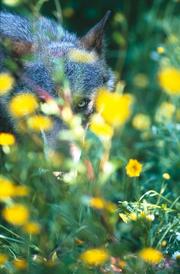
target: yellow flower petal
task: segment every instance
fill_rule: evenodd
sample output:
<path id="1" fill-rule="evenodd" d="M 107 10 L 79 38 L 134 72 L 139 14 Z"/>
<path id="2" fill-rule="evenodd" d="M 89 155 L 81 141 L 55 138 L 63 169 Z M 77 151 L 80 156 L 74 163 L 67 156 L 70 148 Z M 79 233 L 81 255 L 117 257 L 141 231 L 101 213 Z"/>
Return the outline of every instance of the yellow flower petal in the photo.
<path id="1" fill-rule="evenodd" d="M 37 115 L 30 117 L 27 122 L 29 123 L 28 124 L 29 128 L 35 131 L 40 131 L 42 130 L 47 131 L 51 129 L 53 124 L 52 125 L 52 120 L 48 117 L 41 115 Z"/>
<path id="2" fill-rule="evenodd" d="M 12 99 L 9 104 L 9 109 L 11 113 L 14 117 L 20 117 L 31 114 L 32 113 L 38 108 L 38 103 L 36 98 L 33 94 L 27 93 L 21 93 L 12 98 Z"/>
<path id="3" fill-rule="evenodd" d="M 0 145 L 3 146 L 10 146 L 15 144 L 15 139 L 14 135 L 9 133 L 5 133 L 1 132 L 0 135 Z"/>
<path id="4" fill-rule="evenodd" d="M 173 67 L 166 67 L 161 69 L 158 75 L 159 83 L 163 90 L 164 89 L 168 94 L 173 95 L 180 95 L 180 69 L 177 69 Z"/>
<path id="5" fill-rule="evenodd" d="M 16 259 L 13 261 L 13 265 L 14 265 L 16 269 L 23 270 L 27 268 L 27 261 L 24 259 Z"/>
<path id="6" fill-rule="evenodd" d="M 103 264 L 108 260 L 109 256 L 108 252 L 104 249 L 100 248 L 93 248 L 95 249 L 90 249 L 82 253 L 80 259 L 85 263 L 92 266 L 98 266 Z"/>
<path id="7" fill-rule="evenodd" d="M 142 169 L 142 164 L 136 160 L 134 159 L 130 159 L 127 165 L 126 166 L 126 172 L 129 177 L 136 177 L 140 176 Z"/>
<path id="8" fill-rule="evenodd" d="M 7 261 L 8 259 L 7 255 L 0 253 L 0 266 L 4 265 Z"/>
<path id="9" fill-rule="evenodd" d="M 14 192 L 15 188 L 14 184 L 9 180 L 3 177 L 0 177 L 0 200 L 3 200 L 11 197 L 14 196 Z"/>
<path id="10" fill-rule="evenodd" d="M 131 95 L 127 94 L 122 95 L 116 92 L 114 93 L 107 91 L 109 90 L 104 89 L 100 89 L 97 95 L 96 100 L 96 108 L 97 112 L 101 114 L 104 119 L 109 125 L 114 126 L 122 126 L 128 119 L 131 113 L 131 109 L 133 101 L 133 97 Z"/>
<path id="11" fill-rule="evenodd" d="M 135 115 L 132 121 L 132 123 L 133 127 L 141 131 L 143 131 L 149 129 L 151 122 L 149 116 L 141 113 L 137 113 L 139 114 Z"/>
<path id="12" fill-rule="evenodd" d="M 14 204 L 10 206 L 4 209 L 3 208 L 2 214 L 5 220 L 10 223 L 14 225 L 20 226 L 25 224 L 26 223 L 27 223 L 29 217 L 29 213 L 28 208 L 21 204 Z"/>
<path id="13" fill-rule="evenodd" d="M 14 84 L 14 78 L 8 73 L 0 73 L 0 96 L 5 94 L 9 92 L 12 88 Z"/>
<path id="14" fill-rule="evenodd" d="M 111 126 L 105 122 L 103 118 L 98 114 L 94 114 L 91 118 L 90 123 L 90 130 L 95 134 L 100 137 L 105 138 L 111 138 L 113 135 L 113 130 Z"/>
<path id="15" fill-rule="evenodd" d="M 25 224 L 24 228 L 23 226 L 24 231 L 30 234 L 39 234 L 41 230 L 41 228 L 39 224 L 35 222 L 27 222 L 29 223 Z"/>
<path id="16" fill-rule="evenodd" d="M 163 256 L 161 252 L 160 251 L 150 247 L 149 248 L 145 248 L 140 251 L 139 253 L 139 257 L 146 262 L 153 265 L 156 264 L 160 263 L 163 258 Z"/>

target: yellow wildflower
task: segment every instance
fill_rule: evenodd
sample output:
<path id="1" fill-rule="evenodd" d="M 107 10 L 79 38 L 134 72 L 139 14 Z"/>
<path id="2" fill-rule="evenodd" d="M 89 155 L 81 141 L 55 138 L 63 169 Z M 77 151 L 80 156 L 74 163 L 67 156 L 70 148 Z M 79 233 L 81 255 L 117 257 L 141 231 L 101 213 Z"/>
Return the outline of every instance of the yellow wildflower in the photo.
<path id="1" fill-rule="evenodd" d="M 172 118 L 175 113 L 176 108 L 175 107 L 172 103 L 166 102 L 162 102 L 161 105 L 160 105 L 158 110 L 157 110 L 155 118 L 156 118 L 156 121 L 164 123 L 167 122 L 171 121 Z"/>
<path id="2" fill-rule="evenodd" d="M 32 113 L 38 108 L 38 103 L 36 98 L 35 95 L 28 93 L 22 93 L 17 95 L 10 101 L 9 108 L 9 109 L 11 113 L 14 117 L 20 117 L 31 114 Z"/>
<path id="3" fill-rule="evenodd" d="M 136 213 L 132 212 L 128 215 L 128 218 L 133 221 L 136 221 L 137 219 L 138 218 Z"/>
<path id="4" fill-rule="evenodd" d="M 28 193 L 28 188 L 25 186 L 16 186 L 14 183 L 7 179 L 3 177 L 0 177 L 0 200 L 3 200 L 11 197 L 18 196 L 26 196 Z"/>
<path id="5" fill-rule="evenodd" d="M 46 131 L 50 130 L 52 127 L 52 120 L 48 117 L 41 115 L 37 115 L 30 117 L 27 122 L 28 122 L 29 129 L 30 127 L 32 130 L 39 131 L 43 130 Z"/>
<path id="6" fill-rule="evenodd" d="M 103 264 L 108 260 L 109 256 L 108 252 L 105 249 L 101 248 L 93 248 L 95 249 L 90 249 L 86 251 L 81 254 L 80 259 L 85 263 L 92 266 L 99 266 Z"/>
<path id="7" fill-rule="evenodd" d="M 104 200 L 103 198 L 97 197 L 92 197 L 91 199 L 90 197 L 88 204 L 92 207 L 96 209 L 100 210 L 104 209 L 110 212 L 110 213 L 114 213 L 114 212 L 117 208 L 115 204 L 109 201 Z"/>
<path id="8" fill-rule="evenodd" d="M 154 218 L 155 218 L 153 214 L 149 214 L 143 211 L 140 213 L 140 218 L 146 219 L 146 220 L 150 222 L 154 220 Z"/>
<path id="9" fill-rule="evenodd" d="M 118 263 L 119 267 L 122 269 L 124 269 L 126 267 L 127 263 L 123 260 L 119 260 Z"/>
<path id="10" fill-rule="evenodd" d="M 23 270 L 27 268 L 27 261 L 24 259 L 16 259 L 13 261 L 13 265 L 14 265 L 16 269 Z"/>
<path id="11" fill-rule="evenodd" d="M 160 46 L 158 48 L 157 46 L 157 51 L 159 54 L 163 54 L 165 51 L 164 47 Z"/>
<path id="12" fill-rule="evenodd" d="M 130 159 L 127 165 L 126 166 L 126 172 L 129 177 L 136 177 L 140 176 L 142 169 L 142 164 L 138 161 L 135 159 Z"/>
<path id="13" fill-rule="evenodd" d="M 41 229 L 39 224 L 35 222 L 27 222 L 29 223 L 25 224 L 24 228 L 23 226 L 24 231 L 30 234 L 39 234 Z"/>
<path id="14" fill-rule="evenodd" d="M 104 208 L 105 206 L 105 200 L 99 197 L 94 197 L 90 199 L 89 204 L 91 207 L 98 209 L 100 209 L 100 210 Z"/>
<path id="15" fill-rule="evenodd" d="M 146 262 L 153 265 L 156 264 L 160 263 L 163 258 L 163 256 L 161 252 L 160 251 L 150 247 L 149 248 L 145 248 L 140 251 L 139 253 L 139 257 Z"/>
<path id="16" fill-rule="evenodd" d="M 4 95 L 5 94 L 11 90 L 14 84 L 14 78 L 8 73 L 0 73 L 0 95 Z"/>
<path id="17" fill-rule="evenodd" d="M 164 239 L 161 243 L 161 246 L 164 247 L 167 245 L 167 241 L 165 240 Z"/>
<path id="18" fill-rule="evenodd" d="M 15 187 L 13 183 L 7 179 L 2 177 L 0 177 L 0 200 L 3 200 L 13 196 L 14 195 L 14 191 Z"/>
<path id="19" fill-rule="evenodd" d="M 4 265 L 7 261 L 8 259 L 7 255 L 0 253 L 0 266 Z"/>
<path id="20" fill-rule="evenodd" d="M 169 173 L 163 173 L 162 178 L 163 176 L 163 179 L 167 180 L 171 179 L 171 175 L 170 177 Z"/>
<path id="21" fill-rule="evenodd" d="M 166 67 L 162 69 L 161 69 L 158 76 L 159 80 L 159 83 L 162 89 L 164 89 L 168 94 L 173 95 L 180 95 L 180 69 L 177 69 L 173 67 Z"/>
<path id="22" fill-rule="evenodd" d="M 141 131 L 149 129 L 151 122 L 149 116 L 141 113 L 140 113 L 136 115 L 135 115 L 132 121 L 133 127 Z"/>
<path id="23" fill-rule="evenodd" d="M 1 132 L 0 135 L 0 145 L 3 146 L 10 146 L 15 144 L 15 138 L 13 134 L 9 133 L 7 133 Z"/>
<path id="24" fill-rule="evenodd" d="M 95 114 L 91 117 L 90 124 L 90 130 L 95 134 L 100 137 L 105 138 L 111 138 L 113 135 L 113 130 L 111 126 L 105 122 L 103 118 L 99 114 Z"/>
<path id="25" fill-rule="evenodd" d="M 18 185 L 20 186 L 15 186 L 14 189 L 14 195 L 19 197 L 26 196 L 29 194 L 29 190 L 28 187 L 23 185 Z"/>
<path id="26" fill-rule="evenodd" d="M 9 207 L 5 208 L 2 213 L 3 216 L 6 221 L 14 225 L 20 226 L 25 224 L 26 223 L 27 223 L 29 217 L 29 213 L 28 208 L 21 204 L 14 204 Z"/>
<path id="27" fill-rule="evenodd" d="M 105 203 L 105 209 L 111 213 L 114 213 L 117 209 L 117 207 L 114 203 L 107 201 Z"/>
<path id="28" fill-rule="evenodd" d="M 101 114 L 105 121 L 112 126 L 122 126 L 128 119 L 131 113 L 131 105 L 132 107 L 133 98 L 131 95 L 127 94 L 122 95 L 118 93 L 117 92 L 113 93 L 105 89 L 100 89 L 97 95 L 96 102 L 96 108 L 97 112 Z"/>
<path id="29" fill-rule="evenodd" d="M 97 57 L 94 52 L 88 52 L 84 50 L 74 49 L 72 49 L 70 50 L 68 55 L 70 60 L 75 62 L 82 63 L 92 63 L 96 61 L 97 59 Z"/>
<path id="30" fill-rule="evenodd" d="M 119 214 L 120 219 L 121 218 L 123 222 L 128 223 L 129 219 L 127 215 L 128 214 L 120 213 Z"/>
<path id="31" fill-rule="evenodd" d="M 148 77 L 144 74 L 142 73 L 138 73 L 138 75 L 137 73 L 133 79 L 133 82 L 136 87 L 140 88 L 144 88 L 148 86 L 149 81 Z"/>

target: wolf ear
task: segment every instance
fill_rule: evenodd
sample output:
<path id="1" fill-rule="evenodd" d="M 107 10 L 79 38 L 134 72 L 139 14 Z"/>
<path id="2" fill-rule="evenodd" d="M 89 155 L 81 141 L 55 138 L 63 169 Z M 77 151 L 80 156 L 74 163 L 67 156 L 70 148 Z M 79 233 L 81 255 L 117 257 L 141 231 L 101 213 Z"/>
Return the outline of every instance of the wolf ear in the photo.
<path id="1" fill-rule="evenodd" d="M 110 16 L 111 12 L 112 11 L 107 11 L 105 15 L 101 20 L 101 21 L 96 24 L 93 28 L 89 30 L 87 34 L 80 39 L 80 41 L 84 48 L 89 50 L 94 49 L 96 50 L 98 54 L 101 54 L 103 47 L 103 40 L 105 27 L 108 20 Z"/>
<path id="2" fill-rule="evenodd" d="M 12 51 L 15 55 L 21 56 L 29 54 L 33 52 L 34 50 L 33 44 L 29 42 L 21 41 L 17 41 L 11 40 L 10 45 L 10 47 Z"/>

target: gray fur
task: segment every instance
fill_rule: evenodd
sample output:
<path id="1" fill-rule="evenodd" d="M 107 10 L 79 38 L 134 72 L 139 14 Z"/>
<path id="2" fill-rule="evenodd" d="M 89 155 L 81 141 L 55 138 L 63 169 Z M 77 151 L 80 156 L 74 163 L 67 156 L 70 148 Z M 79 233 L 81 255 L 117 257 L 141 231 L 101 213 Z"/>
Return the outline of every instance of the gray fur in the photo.
<path id="1" fill-rule="evenodd" d="M 25 90 L 29 92 L 36 92 L 37 87 L 46 91 L 56 98 L 56 94 L 53 76 L 57 63 L 62 60 L 63 66 L 64 74 L 69 83 L 72 93 L 81 93 L 83 97 L 90 98 L 97 88 L 106 85 L 110 88 L 112 88 L 114 81 L 113 75 L 106 63 L 103 55 L 99 54 L 98 60 L 90 64 L 84 63 L 78 63 L 68 59 L 68 53 L 70 49 L 84 49 L 83 45 L 76 35 L 64 30 L 62 26 L 57 24 L 55 21 L 42 17 L 36 20 L 29 20 L 21 16 L 5 12 L 0 12 L 0 39 L 8 38 L 12 40 L 12 43 L 17 42 L 28 43 L 32 45 L 31 60 L 24 63 L 21 78 L 14 89 L 14 93 Z M 11 122 L 7 127 L 7 119 L 2 118 L 7 115 L 2 115 L 2 103 L 0 98 L 0 119 L 4 121 L 4 129 L 1 125 L 0 130 L 5 130 L 5 131 L 11 127 Z M 0 44 L 0 71 L 6 71 L 6 67 L 4 66 L 5 54 Z M 86 111 L 81 111 L 88 115 L 92 110 L 92 108 L 86 106 Z M 95 52 L 94 48 L 86 51 Z"/>

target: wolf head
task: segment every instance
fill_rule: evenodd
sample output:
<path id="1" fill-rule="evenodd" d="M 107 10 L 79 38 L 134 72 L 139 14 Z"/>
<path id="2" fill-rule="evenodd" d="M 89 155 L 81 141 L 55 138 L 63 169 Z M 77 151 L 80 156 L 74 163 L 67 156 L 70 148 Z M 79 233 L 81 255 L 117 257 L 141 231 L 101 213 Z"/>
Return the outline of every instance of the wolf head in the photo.
<path id="1" fill-rule="evenodd" d="M 63 74 L 69 85 L 71 91 L 72 97 L 79 97 L 72 105 L 74 112 L 82 114 L 86 123 L 87 117 L 93 112 L 93 98 L 97 89 L 103 86 L 107 86 L 110 90 L 114 83 L 114 77 L 112 71 L 107 65 L 105 59 L 104 32 L 107 21 L 111 13 L 108 11 L 99 23 L 96 24 L 87 34 L 80 38 L 64 29 L 61 25 L 54 21 L 47 18 L 41 17 L 35 20 L 30 20 L 18 15 L 5 12 L 0 12 L 0 71 L 7 71 L 6 62 L 9 52 L 15 63 L 20 64 L 20 70 L 13 93 L 22 92 L 31 92 L 36 93 L 39 97 L 39 90 L 44 91 L 55 98 L 59 95 L 57 91 L 60 88 L 54 76 Z M 63 126 L 61 121 L 54 120 L 54 129 L 48 135 L 48 143 L 52 146 L 56 145 L 56 137 L 59 131 Z M 15 128 L 14 124 L 10 116 L 5 114 L 1 115 L 1 109 L 0 112 L 0 119 L 3 119 L 2 124 L 3 129 L 5 130 L 8 123 L 8 129 Z M 93 57 L 91 61 L 85 62 L 77 58 L 72 58 L 72 51 L 76 56 L 78 52 L 86 58 L 86 54 Z M 6 51 L 4 45 L 7 39 L 10 50 Z M 8 117 L 5 121 L 4 116 Z"/>
<path id="2" fill-rule="evenodd" d="M 108 67 L 105 60 L 104 51 L 104 32 L 107 21 L 110 15 L 110 11 L 108 11 L 100 22 L 95 25 L 87 34 L 80 38 L 75 35 L 68 32 L 60 25 L 58 25 L 55 21 L 42 17 L 37 20 L 28 20 L 20 16 L 4 12 L 0 13 L 0 39 L 9 38 L 11 42 L 13 53 L 16 59 L 27 54 L 31 56 L 31 61 L 27 61 L 24 63 L 24 67 L 20 83 L 20 88 L 31 90 L 35 92 L 38 87 L 46 91 L 52 95 L 57 96 L 54 81 L 54 74 L 58 72 L 57 64 L 62 63 L 64 76 L 68 81 L 72 94 L 79 94 L 82 99 L 74 108 L 75 111 L 81 111 L 85 113 L 89 111 L 88 105 L 92 96 L 99 87 L 106 86 L 112 88 L 114 81 L 113 73 Z M 85 55 L 92 54 L 95 59 L 91 62 L 84 62 L 70 58 L 70 53 L 75 50 Z M 58 69 L 62 70 L 62 66 Z"/>

